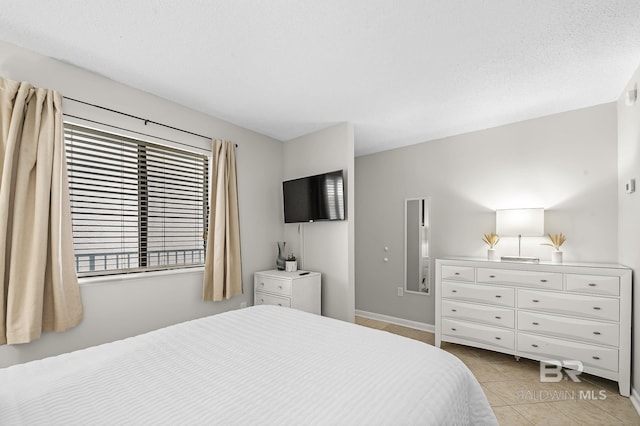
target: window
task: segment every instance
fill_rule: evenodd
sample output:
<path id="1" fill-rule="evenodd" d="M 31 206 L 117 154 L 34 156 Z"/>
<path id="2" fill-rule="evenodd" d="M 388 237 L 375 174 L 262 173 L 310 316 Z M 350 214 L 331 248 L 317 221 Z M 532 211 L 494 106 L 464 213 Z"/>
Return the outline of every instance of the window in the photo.
<path id="1" fill-rule="evenodd" d="M 203 155 L 76 125 L 65 122 L 64 130 L 69 179 L 72 221 L 76 267 L 79 277 L 200 265 L 204 263 L 205 241 L 208 213 L 208 157 Z"/>

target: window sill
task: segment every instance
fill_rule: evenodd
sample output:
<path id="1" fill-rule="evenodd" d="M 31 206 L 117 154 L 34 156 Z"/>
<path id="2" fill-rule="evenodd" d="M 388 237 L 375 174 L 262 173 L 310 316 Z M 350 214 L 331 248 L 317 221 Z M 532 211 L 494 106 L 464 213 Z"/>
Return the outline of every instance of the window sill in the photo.
<path id="1" fill-rule="evenodd" d="M 115 282 L 130 281 L 142 279 L 148 279 L 156 277 L 176 275 L 181 275 L 195 273 L 200 273 L 204 271 L 204 266 L 199 266 L 197 267 L 172 269 L 155 271 L 143 272 L 124 274 L 116 274 L 112 275 L 78 278 L 78 282 L 80 286 L 89 286 L 110 284 Z"/>

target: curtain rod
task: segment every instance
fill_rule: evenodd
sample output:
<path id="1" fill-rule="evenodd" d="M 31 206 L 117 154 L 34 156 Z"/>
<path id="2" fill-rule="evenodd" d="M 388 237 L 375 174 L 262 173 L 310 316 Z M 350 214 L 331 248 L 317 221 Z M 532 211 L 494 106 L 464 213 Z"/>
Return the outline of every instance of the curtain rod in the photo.
<path id="1" fill-rule="evenodd" d="M 207 139 L 211 141 L 214 138 L 207 136 L 203 135 L 168 125 L 123 112 L 84 101 L 65 96 L 62 98 L 72 101 L 80 103 L 115 113 L 120 114 L 125 116 L 143 121 L 145 125 L 149 124 L 149 123 L 163 127 L 182 132 L 188 134 L 200 137 Z M 237 149 L 238 145 L 233 144 Z M 80 117 L 74 117 L 77 118 L 82 118 Z"/>
<path id="2" fill-rule="evenodd" d="M 117 126 L 111 124 L 74 115 L 66 113 L 63 113 L 63 116 L 74 118 L 93 123 L 106 126 L 115 129 L 122 130 L 127 132 L 131 132 L 143 136 L 145 136 L 159 140 L 161 140 L 196 149 L 201 150 L 204 148 L 186 143 L 173 140 L 146 133 L 140 132 L 133 130 Z"/>

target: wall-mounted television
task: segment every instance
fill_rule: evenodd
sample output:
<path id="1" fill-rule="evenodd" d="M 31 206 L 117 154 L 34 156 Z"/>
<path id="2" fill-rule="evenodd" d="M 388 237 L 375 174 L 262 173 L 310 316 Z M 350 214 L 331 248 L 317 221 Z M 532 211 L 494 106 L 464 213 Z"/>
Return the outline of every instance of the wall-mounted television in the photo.
<path id="1" fill-rule="evenodd" d="M 295 223 L 321 221 L 345 220 L 345 203 L 343 170 L 330 172 L 286 181 L 283 182 L 284 223 Z"/>

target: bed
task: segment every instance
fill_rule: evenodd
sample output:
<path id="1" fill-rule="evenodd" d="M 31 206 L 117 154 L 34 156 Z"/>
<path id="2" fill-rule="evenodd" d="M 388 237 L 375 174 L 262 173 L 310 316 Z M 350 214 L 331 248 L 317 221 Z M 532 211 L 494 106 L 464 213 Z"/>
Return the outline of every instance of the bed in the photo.
<path id="1" fill-rule="evenodd" d="M 479 384 L 462 362 L 445 351 L 423 343 L 388 333 L 287 308 L 263 305 L 224 313 L 175 325 L 130 338 L 53 357 L 0 369 L 0 425 L 172 424 L 261 424 L 293 425 L 310 424 L 325 425 L 498 424 Z"/>

